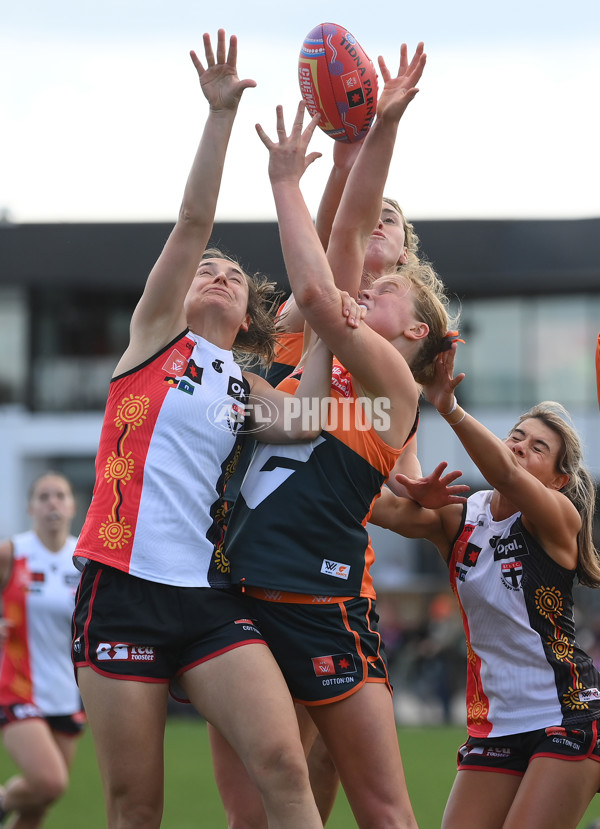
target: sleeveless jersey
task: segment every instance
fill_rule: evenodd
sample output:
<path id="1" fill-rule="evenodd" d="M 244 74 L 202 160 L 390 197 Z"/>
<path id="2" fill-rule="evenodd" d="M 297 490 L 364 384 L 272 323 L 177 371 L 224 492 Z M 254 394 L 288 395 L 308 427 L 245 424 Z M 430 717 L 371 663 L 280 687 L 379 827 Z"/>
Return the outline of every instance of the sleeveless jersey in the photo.
<path id="1" fill-rule="evenodd" d="M 112 379 L 96 462 L 96 481 L 93 497 L 76 551 L 77 556 L 101 562 L 141 578 L 175 586 L 229 586 L 229 567 L 222 553 L 224 511 L 223 491 L 241 451 L 240 435 L 249 387 L 231 354 L 191 332 L 185 332 L 138 368 Z"/>
<path id="2" fill-rule="evenodd" d="M 296 444 L 258 446 L 243 483 L 228 524 L 226 539 L 226 553 L 231 562 L 233 583 L 319 596 L 360 596 L 376 598 L 369 569 L 374 557 L 366 525 L 373 504 L 402 450 L 388 446 L 365 419 L 359 399 L 355 396 L 349 372 L 334 360 L 331 393 L 335 403 L 329 426 L 315 440 Z M 282 382 L 279 389 L 293 392 L 298 382 L 297 375 Z"/>
<path id="3" fill-rule="evenodd" d="M 522 733 L 551 726 L 572 725 L 600 717 L 600 677 L 591 660 L 580 648 L 575 637 L 572 589 L 575 573 L 558 565 L 525 529 L 519 512 L 502 521 L 494 521 L 490 511 L 492 491 L 482 491 L 468 497 L 462 528 L 453 546 L 449 561 L 451 585 L 459 600 L 467 642 L 467 724 L 469 735 L 480 738 Z"/>
<path id="4" fill-rule="evenodd" d="M 45 547 L 35 532 L 29 531 L 13 537 L 14 553 L 12 570 L 2 594 L 3 617 L 13 623 L 7 640 L 3 647 L 0 671 L 0 705 L 36 704 L 46 716 L 70 715 L 82 710 L 71 659 L 71 621 L 79 575 L 73 564 L 73 554 L 77 538 L 69 536 L 63 548 L 55 553 Z"/>

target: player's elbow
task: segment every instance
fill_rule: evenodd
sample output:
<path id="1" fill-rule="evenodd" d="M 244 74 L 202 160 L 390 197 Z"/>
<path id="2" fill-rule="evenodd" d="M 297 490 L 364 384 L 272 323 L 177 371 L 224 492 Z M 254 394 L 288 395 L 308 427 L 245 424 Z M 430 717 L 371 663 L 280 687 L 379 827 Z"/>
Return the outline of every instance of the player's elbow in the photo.
<path id="1" fill-rule="evenodd" d="M 294 290 L 294 297 L 297 305 L 303 313 L 318 311 L 325 307 L 327 303 L 331 302 L 331 296 L 332 292 L 330 287 L 318 283 L 318 274 L 315 274 L 315 278 L 307 279 L 299 291 Z"/>

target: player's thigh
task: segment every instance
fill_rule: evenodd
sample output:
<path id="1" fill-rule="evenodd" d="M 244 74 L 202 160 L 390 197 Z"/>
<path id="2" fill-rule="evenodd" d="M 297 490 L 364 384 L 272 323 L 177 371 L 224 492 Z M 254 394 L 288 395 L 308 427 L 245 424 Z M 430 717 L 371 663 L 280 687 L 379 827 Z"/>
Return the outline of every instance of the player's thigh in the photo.
<path id="1" fill-rule="evenodd" d="M 504 822 L 519 788 L 522 778 L 516 775 L 501 772 L 464 770 L 458 772 L 449 796 L 442 821 L 442 829 L 463 829 L 469 825 L 479 829 L 502 829 Z M 518 829 L 522 829 L 527 824 L 522 824 Z"/>
<path id="2" fill-rule="evenodd" d="M 293 704 L 287 686 L 270 650 L 263 644 L 249 644 L 235 648 L 198 665 L 181 675 L 179 681 L 190 700 L 201 714 L 214 725 L 247 766 L 249 761 L 257 756 L 268 757 L 269 753 L 282 749 L 297 751 L 302 755 L 298 726 Z"/>
<path id="3" fill-rule="evenodd" d="M 543 757 L 537 757 L 530 762 L 512 807 L 504 825 L 505 829 L 521 829 L 524 825 L 531 829 L 575 829 L 600 786 L 600 763 L 590 758 L 582 760 L 566 760 Z"/>
<path id="4" fill-rule="evenodd" d="M 305 706 L 300 704 L 295 704 L 295 708 L 302 744 L 306 755 L 308 756 L 313 747 L 318 735 L 318 730 L 310 714 Z"/>
<path id="5" fill-rule="evenodd" d="M 25 777 L 35 785 L 51 779 L 62 779 L 66 773 L 65 763 L 56 743 L 50 728 L 44 719 L 32 718 L 10 724 L 3 729 L 3 740 L 6 750 Z"/>
<path id="6" fill-rule="evenodd" d="M 319 706 L 311 706 L 309 710 L 331 754 L 345 790 L 354 808 L 361 809 L 363 804 L 372 814 L 371 808 L 378 802 L 396 805 L 399 810 L 407 807 L 407 797 L 391 694 L 384 683 L 366 683 L 355 693 L 342 700 Z"/>
<path id="7" fill-rule="evenodd" d="M 81 734 L 66 734 L 52 729 L 52 735 L 58 749 L 64 760 L 67 770 L 70 769 L 74 760 Z"/>
<path id="8" fill-rule="evenodd" d="M 238 755 L 231 746 L 214 726 L 208 724 L 208 731 L 215 778 L 219 792 L 226 814 L 228 826 L 244 826 L 248 829 L 267 829 L 267 819 L 260 793 L 248 774 L 245 766 Z"/>
<path id="9" fill-rule="evenodd" d="M 168 691 L 167 684 L 118 679 L 102 676 L 89 667 L 78 668 L 78 681 L 88 720 L 94 741 L 100 771 L 107 793 L 127 791 L 142 798 L 150 791 L 158 793 L 162 798 L 163 774 L 164 729 L 166 721 Z"/>

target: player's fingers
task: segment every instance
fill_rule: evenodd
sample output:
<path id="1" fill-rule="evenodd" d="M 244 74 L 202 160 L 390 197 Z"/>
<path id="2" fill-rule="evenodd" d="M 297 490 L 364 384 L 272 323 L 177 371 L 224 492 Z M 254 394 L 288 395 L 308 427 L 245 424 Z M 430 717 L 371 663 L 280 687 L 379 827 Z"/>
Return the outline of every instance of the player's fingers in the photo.
<path id="1" fill-rule="evenodd" d="M 206 62 L 208 67 L 214 66 L 215 60 L 210 37 L 209 33 L 204 33 L 203 38 L 204 47 Z"/>
<path id="2" fill-rule="evenodd" d="M 419 42 L 416 47 L 415 52 L 408 67 L 408 71 L 411 72 L 420 64 L 424 56 L 424 42 Z"/>
<path id="3" fill-rule="evenodd" d="M 260 124 L 256 122 L 255 127 L 256 131 L 263 144 L 269 149 L 271 148 L 272 142 Z"/>
<path id="4" fill-rule="evenodd" d="M 440 479 L 442 484 L 445 486 L 449 486 L 451 484 L 456 480 L 462 476 L 462 471 L 458 470 L 454 470 L 445 476 Z M 469 487 L 463 484 L 457 484 L 459 485 L 454 485 L 453 489 L 458 488 L 457 492 L 458 491 L 466 491 Z"/>
<path id="5" fill-rule="evenodd" d="M 313 134 L 321 119 L 320 113 L 316 113 L 311 119 L 307 125 L 303 133 L 303 136 L 308 143 L 312 137 Z M 315 157 L 320 157 L 321 155 L 319 152 Z"/>
<path id="6" fill-rule="evenodd" d="M 447 462 L 443 461 L 438 464 L 435 468 L 431 474 L 431 477 L 435 477 L 440 478 L 447 466 Z"/>
<path id="7" fill-rule="evenodd" d="M 398 76 L 405 74 L 408 66 L 407 49 L 407 44 L 402 42 L 400 50 L 400 62 L 399 67 Z"/>
<path id="8" fill-rule="evenodd" d="M 306 167 L 307 167 L 323 155 L 319 152 L 311 152 L 306 158 Z"/>
<path id="9" fill-rule="evenodd" d="M 217 36 L 217 64 L 224 64 L 226 59 L 226 46 L 225 29 L 219 29 Z"/>
<path id="10" fill-rule="evenodd" d="M 391 75 L 388 69 L 384 59 L 382 56 L 378 56 L 378 63 L 384 84 L 390 79 Z"/>
<path id="11" fill-rule="evenodd" d="M 244 79 L 239 82 L 238 86 L 241 92 L 248 88 L 255 88 L 257 85 L 256 81 L 252 79 Z"/>
<path id="12" fill-rule="evenodd" d="M 298 104 L 294 121 L 294 128 L 298 128 L 301 130 L 303 124 L 306 105 L 302 99 Z"/>
<path id="13" fill-rule="evenodd" d="M 276 110 L 276 129 L 278 134 L 286 134 L 285 127 L 285 123 L 282 105 L 277 105 Z"/>
<path id="14" fill-rule="evenodd" d="M 235 68 L 237 64 L 237 39 L 236 35 L 230 35 L 229 48 L 227 55 L 227 64 Z"/>
<path id="15" fill-rule="evenodd" d="M 191 49 L 190 56 L 192 61 L 199 75 L 203 74 L 205 70 L 195 51 Z"/>

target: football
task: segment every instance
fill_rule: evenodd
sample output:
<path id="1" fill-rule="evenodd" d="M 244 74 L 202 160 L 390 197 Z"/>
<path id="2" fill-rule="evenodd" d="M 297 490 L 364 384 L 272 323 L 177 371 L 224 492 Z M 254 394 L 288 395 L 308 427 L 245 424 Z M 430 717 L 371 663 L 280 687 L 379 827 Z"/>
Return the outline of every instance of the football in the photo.
<path id="1" fill-rule="evenodd" d="M 362 140 L 368 131 L 376 113 L 378 88 L 377 83 L 377 73 L 374 65 L 355 38 L 346 28 L 337 24 L 327 22 L 319 25 L 310 31 L 305 38 L 300 52 L 298 71 L 301 95 L 312 118 L 317 113 L 321 114 L 320 128 L 333 139 L 350 143 Z"/>

